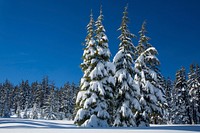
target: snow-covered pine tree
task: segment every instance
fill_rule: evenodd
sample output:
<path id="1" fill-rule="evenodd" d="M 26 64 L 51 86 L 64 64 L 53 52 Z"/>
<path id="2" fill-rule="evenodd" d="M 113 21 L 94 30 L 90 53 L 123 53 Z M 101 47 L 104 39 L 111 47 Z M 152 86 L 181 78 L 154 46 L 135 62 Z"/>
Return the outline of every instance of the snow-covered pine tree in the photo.
<path id="1" fill-rule="evenodd" d="M 189 115 L 190 113 L 191 122 L 194 124 L 199 124 L 200 122 L 200 114 L 199 109 L 198 109 L 200 105 L 199 106 L 200 96 L 200 83 L 198 81 L 196 69 L 194 64 L 191 64 L 190 67 L 190 71 L 188 75 L 188 79 L 187 84 L 189 90 L 190 100 L 190 111 Z"/>
<path id="2" fill-rule="evenodd" d="M 68 100 L 67 99 L 68 103 L 67 107 L 68 105 L 67 111 L 67 115 L 68 119 L 72 120 L 73 110 L 72 112 L 73 108 L 73 98 L 74 94 L 73 96 L 74 87 L 71 86 L 73 85 L 70 85 L 68 90 L 67 92 Z"/>
<path id="3" fill-rule="evenodd" d="M 197 63 L 196 65 L 196 78 L 198 82 L 198 91 L 196 92 L 196 96 L 198 99 L 197 103 L 198 117 L 197 115 L 198 119 L 197 117 L 197 123 L 200 124 L 200 67 Z"/>
<path id="4" fill-rule="evenodd" d="M 22 118 L 25 119 L 29 118 L 28 110 L 28 106 L 25 106 L 25 109 L 22 111 L 24 112 Z"/>
<path id="5" fill-rule="evenodd" d="M 59 92 L 58 88 L 56 88 L 52 83 L 52 87 L 54 88 L 54 98 L 55 96 L 54 101 L 54 106 L 55 104 L 54 109 L 54 113 L 55 113 L 58 120 L 61 120 L 62 119 L 62 115 L 64 115 L 60 112 L 61 104 L 59 100 L 60 95 Z"/>
<path id="6" fill-rule="evenodd" d="M 47 99 L 50 93 L 51 89 L 50 85 L 49 84 L 49 80 L 48 76 L 46 76 L 42 79 L 41 88 L 42 86 L 41 90 L 42 88 L 42 94 L 41 92 L 42 95 L 41 100 L 42 104 L 41 102 L 41 106 L 42 108 L 44 103 L 45 105 L 44 101 L 45 103 L 45 99 Z"/>
<path id="7" fill-rule="evenodd" d="M 200 67 L 197 63 L 196 65 L 196 74 L 198 82 L 200 82 Z"/>
<path id="8" fill-rule="evenodd" d="M 165 95 L 166 93 L 167 106 L 168 104 L 166 111 L 165 117 L 167 118 L 167 123 L 170 124 L 172 123 L 171 116 L 172 118 L 172 109 L 171 111 L 172 107 L 172 100 L 173 94 L 172 90 L 173 92 L 173 87 L 172 80 L 169 78 L 167 78 L 165 82 L 166 86 L 165 88 L 166 88 L 165 92 L 166 91 Z"/>
<path id="9" fill-rule="evenodd" d="M 69 111 L 71 115 L 70 118 L 72 120 L 74 120 L 76 113 L 77 113 L 75 109 L 76 103 L 76 97 L 79 90 L 79 87 L 74 83 L 71 84 L 71 89 L 70 94 L 71 92 L 70 98 L 70 102 L 71 108 L 70 106 L 70 111 Z"/>
<path id="10" fill-rule="evenodd" d="M 37 81 L 32 83 L 31 84 L 31 95 L 30 97 L 31 101 L 30 99 L 31 103 L 31 107 L 30 105 L 31 111 L 30 118 L 32 119 L 36 119 L 40 118 L 40 114 L 39 116 L 40 112 L 40 103 L 41 103 L 39 99 L 40 96 L 38 92 L 39 92 L 39 88 L 42 88 L 39 86 L 41 86 Z"/>
<path id="11" fill-rule="evenodd" d="M 3 96 L 4 97 L 3 104 L 3 115 L 2 113 L 3 117 L 9 118 L 7 117 L 10 117 L 11 113 L 11 102 L 12 96 L 11 98 L 11 93 L 13 89 L 13 87 L 11 83 L 10 83 L 7 79 L 3 85 L 3 93 L 4 91 Z"/>
<path id="12" fill-rule="evenodd" d="M 111 117 L 109 114 L 109 108 L 111 104 L 113 96 L 113 93 L 114 79 L 112 76 L 114 73 L 114 65 L 109 61 L 110 57 L 110 52 L 108 48 L 108 41 L 102 21 L 103 19 L 102 8 L 101 8 L 99 17 L 98 18 L 95 24 L 96 28 L 95 33 L 96 31 L 96 37 L 95 35 L 96 42 L 96 46 L 93 42 L 94 46 L 94 50 L 96 50 L 91 52 L 90 55 L 90 63 L 86 73 L 83 76 L 88 75 L 89 82 L 85 82 L 85 83 L 81 81 L 82 85 L 78 95 L 77 97 L 77 101 L 76 102 L 80 104 L 80 101 L 82 106 L 79 110 L 78 109 L 75 119 L 75 123 L 76 123 L 81 126 L 92 127 L 108 127 Z M 84 93 L 83 90 L 84 87 L 86 90 Z M 85 99 L 84 101 L 81 99 Z M 87 85 L 87 89 L 86 88 Z"/>
<path id="13" fill-rule="evenodd" d="M 70 119 L 69 118 L 71 114 L 70 115 L 69 110 L 70 104 L 69 106 L 70 96 L 70 92 L 69 94 L 70 90 L 70 83 L 68 82 L 64 84 L 64 86 L 60 89 L 61 93 L 60 91 L 61 95 L 60 99 L 61 97 L 61 103 L 60 101 L 61 105 L 61 109 L 60 109 L 64 114 L 64 118 Z"/>
<path id="14" fill-rule="evenodd" d="M 35 104 L 34 102 L 33 107 L 31 111 L 31 115 L 30 118 L 33 119 L 38 119 L 39 118 L 38 115 L 39 112 L 38 107 L 36 102 Z"/>
<path id="15" fill-rule="evenodd" d="M 35 100 L 34 101 L 34 105 L 36 102 L 37 107 L 36 107 L 38 110 L 38 117 L 39 119 L 43 119 L 44 117 L 43 109 L 45 100 L 44 97 L 44 91 L 41 83 L 35 83 L 31 86 L 33 87 L 31 88 L 35 90 L 34 95 Z"/>
<path id="16" fill-rule="evenodd" d="M 171 114 L 172 114 L 170 119 L 172 120 L 170 121 L 172 125 L 173 124 L 178 123 L 177 120 L 177 115 L 174 113 L 176 113 L 178 109 L 177 108 L 177 98 L 176 98 L 178 94 L 177 93 L 175 89 L 175 82 L 174 80 L 172 91 L 172 98 L 171 102 L 172 100 L 171 105 Z M 176 75 L 178 72 L 177 70 Z"/>
<path id="17" fill-rule="evenodd" d="M 101 127 L 107 127 L 111 123 L 110 108 L 112 108 L 113 96 L 114 79 L 113 77 L 115 70 L 115 68 L 112 62 L 110 62 L 110 51 L 108 47 L 108 41 L 103 24 L 102 25 L 103 16 L 102 11 L 102 7 L 101 5 L 100 14 L 95 24 L 96 28 L 95 32 L 96 34 L 95 38 L 96 40 L 96 53 L 95 58 L 93 58 L 91 62 L 92 68 L 92 70 L 89 76 L 91 80 L 89 89 L 91 96 L 86 100 L 85 105 L 87 107 L 94 107 L 93 111 L 90 118 L 86 123 L 88 125 L 94 127 L 94 126 Z"/>
<path id="18" fill-rule="evenodd" d="M 42 108 L 44 100 L 44 93 L 42 89 L 42 85 L 39 83 L 34 87 L 35 89 L 35 101 L 37 104 L 38 108 Z"/>
<path id="19" fill-rule="evenodd" d="M 128 20 L 127 13 L 128 15 L 127 9 L 128 7 L 126 6 L 124 11 L 123 14 L 122 21 L 121 25 L 119 29 L 121 31 L 121 35 L 119 37 L 120 41 L 121 41 L 119 45 L 119 50 L 115 56 L 113 60 L 116 70 L 114 77 L 115 79 L 115 94 L 114 92 L 115 100 L 115 110 L 114 121 L 113 126 L 120 127 L 131 127 L 136 126 L 135 113 L 139 111 L 140 107 L 138 99 L 139 95 L 139 86 L 134 82 L 133 77 L 133 59 L 134 55 L 133 52 L 135 48 L 132 42 L 131 38 L 135 37 L 135 35 L 129 32 L 128 25 L 127 26 Z"/>
<path id="20" fill-rule="evenodd" d="M 4 90 L 2 84 L 0 84 L 0 117 L 4 116 L 3 115 L 4 107 L 4 98 L 5 100 L 4 94 Z"/>
<path id="21" fill-rule="evenodd" d="M 30 85 L 29 88 L 30 86 L 29 91 L 29 103 L 28 108 L 30 108 L 28 109 L 33 108 L 34 100 L 35 100 L 34 97 L 35 96 L 34 92 L 35 94 L 34 90 L 35 91 Z"/>
<path id="22" fill-rule="evenodd" d="M 17 118 L 21 118 L 21 113 L 20 102 L 17 102 L 17 108 L 16 112 Z"/>
<path id="23" fill-rule="evenodd" d="M 27 113 L 29 112 L 27 112 L 30 107 L 30 94 L 31 96 L 30 92 L 30 88 L 31 90 L 28 80 L 25 81 L 22 81 L 19 87 L 20 89 L 20 108 L 24 113 L 22 117 L 22 118 L 26 118 L 25 119 L 29 117 Z"/>
<path id="24" fill-rule="evenodd" d="M 155 88 L 154 87 L 155 92 L 155 96 L 156 96 L 158 101 L 157 104 L 158 108 L 152 112 L 151 117 L 151 123 L 154 124 L 166 124 L 167 122 L 167 118 L 165 117 L 167 112 L 166 113 L 167 109 L 167 105 L 168 106 L 166 98 L 166 90 L 165 79 L 163 75 L 162 75 L 160 71 L 159 66 L 160 62 L 159 64 L 156 64 L 156 60 L 155 62 L 150 59 L 148 62 L 150 63 L 148 64 L 147 62 L 147 66 L 151 69 L 150 74 L 152 74 L 151 70 L 152 71 L 156 73 L 156 77 L 152 76 L 155 74 L 153 74 L 149 80 Z"/>
<path id="25" fill-rule="evenodd" d="M 29 90 L 29 85 L 26 83 L 29 81 L 25 81 L 23 79 L 20 85 L 19 84 L 20 94 L 20 107 L 23 111 L 26 107 L 27 105 L 28 107 L 29 102 L 28 104 L 29 100 L 29 92 L 28 88 Z"/>
<path id="26" fill-rule="evenodd" d="M 55 96 L 55 87 L 52 83 L 50 90 L 50 94 L 46 96 L 48 97 L 45 99 L 44 105 L 43 109 L 44 108 L 45 117 L 44 118 L 48 120 L 54 120 L 58 119 L 58 111 L 56 107 L 57 105 L 57 100 Z"/>
<path id="27" fill-rule="evenodd" d="M 160 63 L 157 57 L 156 58 L 157 52 L 157 51 L 154 47 L 150 47 L 144 46 L 144 44 L 148 44 L 148 46 L 152 46 L 148 43 L 148 39 L 143 33 L 139 35 L 143 35 L 139 38 L 144 40 L 139 41 L 141 46 L 146 47 L 148 48 L 141 53 L 137 51 L 138 55 L 139 55 L 135 62 L 135 76 L 134 80 L 139 84 L 141 93 L 140 100 L 142 111 L 141 113 L 137 114 L 137 125 L 140 126 L 149 126 L 150 121 L 149 117 L 153 118 L 154 122 L 152 123 L 157 123 L 159 122 L 155 120 L 161 119 L 163 115 L 163 109 L 166 103 L 165 93 L 163 87 L 162 76 L 158 68 Z M 144 23 L 143 24 L 141 32 L 142 31 L 146 31 Z M 144 36 L 147 39 L 143 39 Z M 140 42 L 144 42 L 142 43 L 140 43 Z"/>
<path id="28" fill-rule="evenodd" d="M 189 95 L 189 100 L 190 98 L 189 103 L 189 109 L 190 113 L 189 113 L 191 120 L 192 123 L 196 123 L 197 121 L 196 111 L 195 108 L 196 100 L 192 98 L 195 96 L 194 91 L 196 91 L 196 90 L 198 86 L 198 82 L 195 81 L 196 75 L 195 76 L 196 72 L 195 74 L 195 68 L 194 64 L 191 64 L 190 66 L 190 70 L 188 74 L 187 87 L 188 85 Z"/>
<path id="29" fill-rule="evenodd" d="M 45 115 L 46 115 L 44 110 L 46 107 L 46 105 L 45 105 L 48 98 L 50 94 L 51 88 L 49 83 L 49 79 L 48 76 L 45 76 L 42 80 L 42 81 L 38 86 L 38 90 L 39 88 L 38 93 L 37 91 L 39 97 L 38 98 L 40 105 L 39 103 L 40 107 L 40 118 L 42 118 L 42 119 L 46 117 Z"/>
<path id="30" fill-rule="evenodd" d="M 94 21 L 92 11 L 91 9 L 90 19 L 89 23 L 87 26 L 87 31 L 88 35 L 86 36 L 85 43 L 85 48 L 83 54 L 83 63 L 81 63 L 81 67 L 83 72 L 83 76 L 81 79 L 80 86 L 80 90 L 78 93 L 76 100 L 76 108 L 77 112 L 74 121 L 74 123 L 79 126 L 83 126 L 83 123 L 90 118 L 90 116 L 89 109 L 84 107 L 84 105 L 85 101 L 88 96 L 87 92 L 89 88 L 91 79 L 90 79 L 89 75 L 91 71 L 91 60 L 95 57 L 96 51 L 96 46 L 94 38 Z"/>
<path id="31" fill-rule="evenodd" d="M 176 78 L 174 88 L 174 97 L 173 102 L 174 106 L 173 110 L 172 123 L 175 124 L 190 124 L 189 108 L 189 93 L 186 79 L 185 68 L 182 67 L 181 70 L 177 71 L 176 76 Z"/>
<path id="32" fill-rule="evenodd" d="M 16 114 L 17 106 L 19 105 L 17 105 L 19 101 L 19 90 L 18 86 L 13 86 L 12 96 L 10 97 L 12 97 L 11 108 L 13 109 L 13 113 Z"/>

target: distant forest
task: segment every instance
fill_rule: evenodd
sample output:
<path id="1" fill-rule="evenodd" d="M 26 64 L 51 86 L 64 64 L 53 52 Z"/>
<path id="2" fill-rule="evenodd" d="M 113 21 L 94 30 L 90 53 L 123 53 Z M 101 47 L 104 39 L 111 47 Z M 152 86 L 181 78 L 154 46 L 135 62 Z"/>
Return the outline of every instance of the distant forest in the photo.
<path id="1" fill-rule="evenodd" d="M 75 108 L 76 97 L 79 90 L 79 85 L 72 83 L 67 82 L 62 87 L 56 87 L 53 83 L 49 82 L 48 77 L 44 77 L 41 82 L 35 82 L 31 83 L 27 80 L 22 82 L 18 85 L 14 85 L 8 80 L 0 84 L 0 117 L 4 117 L 8 118 L 12 116 L 20 118 L 38 119 L 57 120 L 67 119 L 72 120 L 74 119 L 76 113 Z M 200 68 L 198 64 L 191 64 L 190 69 L 188 75 L 184 67 L 177 71 L 175 81 L 173 81 L 169 78 L 166 78 L 163 83 L 167 102 L 166 110 L 165 115 L 157 120 L 157 123 L 163 124 L 170 123 L 174 123 L 179 124 L 185 122 L 182 120 L 187 120 L 186 123 L 200 123 L 200 75 Z M 152 117 L 151 123 L 155 122 Z M 181 113 L 186 112 L 184 116 Z M 186 117 L 187 119 L 183 118 Z"/>
<path id="2" fill-rule="evenodd" d="M 6 80 L 4 83 L 0 84 L 0 117 L 7 117 L 7 118 L 12 116 L 20 118 L 41 119 L 55 120 L 58 119 L 62 120 L 63 119 L 73 119 L 74 115 L 74 111 L 75 101 L 76 95 L 79 88 L 76 84 L 67 82 L 63 86 L 59 87 L 55 87 L 54 83 L 49 82 L 49 81 L 48 77 L 46 77 L 40 82 L 35 82 L 31 83 L 30 84 L 28 80 L 24 81 L 20 81 L 22 82 L 18 85 L 13 85 L 10 81 Z"/>

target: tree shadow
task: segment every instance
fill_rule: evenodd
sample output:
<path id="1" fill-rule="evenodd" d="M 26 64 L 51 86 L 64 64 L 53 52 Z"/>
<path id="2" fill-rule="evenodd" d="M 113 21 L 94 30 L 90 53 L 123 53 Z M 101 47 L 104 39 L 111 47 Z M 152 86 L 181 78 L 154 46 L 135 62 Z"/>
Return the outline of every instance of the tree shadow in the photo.
<path id="1" fill-rule="evenodd" d="M 128 127 L 124 128 L 126 127 L 120 128 L 122 127 L 118 127 L 100 128 L 95 128 L 97 127 L 92 128 L 82 127 L 78 127 L 72 124 L 62 123 L 56 122 L 56 121 L 54 122 L 46 120 L 34 120 L 30 119 L 8 118 L 1 118 L 0 121 L 0 128 L 38 128 L 47 129 L 51 128 L 62 129 L 75 129 L 79 130 L 84 129 L 95 129 L 100 130 L 102 129 L 111 130 L 115 129 L 120 130 L 170 130 L 185 131 L 189 131 L 200 132 L 200 125 L 157 125 L 159 126 L 155 125 L 150 127 L 131 127 L 133 128 Z"/>
<path id="2" fill-rule="evenodd" d="M 0 121 L 0 128 L 61 128 L 72 127 L 76 127 L 72 124 L 66 124 L 54 122 L 49 121 L 45 120 L 47 121 L 39 120 L 19 119 L 2 118 L 1 118 Z"/>

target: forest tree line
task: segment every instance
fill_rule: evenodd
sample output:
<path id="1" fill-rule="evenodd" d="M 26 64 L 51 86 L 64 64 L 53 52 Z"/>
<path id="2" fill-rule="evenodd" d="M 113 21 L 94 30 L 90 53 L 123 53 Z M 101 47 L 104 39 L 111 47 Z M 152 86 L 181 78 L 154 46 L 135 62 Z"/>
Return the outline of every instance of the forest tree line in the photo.
<path id="1" fill-rule="evenodd" d="M 43 119 L 52 120 L 73 119 L 74 115 L 74 111 L 75 99 L 78 89 L 77 85 L 73 83 L 68 82 L 63 85 L 65 86 L 57 87 L 53 84 L 55 83 L 49 81 L 48 77 L 46 77 L 40 82 L 34 82 L 30 84 L 28 80 L 24 81 L 23 81 L 18 85 L 14 86 L 12 83 L 7 80 L 4 83 L 0 84 L 0 117 L 4 117 L 8 118 L 12 116 L 20 118 L 31 119 Z"/>
<path id="2" fill-rule="evenodd" d="M 53 84 L 49 83 L 48 77 L 46 77 L 40 82 L 34 82 L 30 84 L 27 80 L 22 82 L 18 85 L 14 86 L 10 81 L 6 80 L 4 83 L 0 84 L 0 117 L 4 117 L 8 118 L 14 115 L 19 118 L 39 119 L 58 120 L 66 119 L 73 120 L 75 113 L 75 101 L 78 90 L 79 92 L 79 88 L 77 84 L 67 82 L 63 87 L 57 87 Z M 170 78 L 166 78 L 163 80 L 163 84 L 165 91 L 166 98 L 168 105 L 165 109 L 165 115 L 164 115 L 158 119 L 151 118 L 151 123 L 160 124 L 200 124 L 200 68 L 198 64 L 191 64 L 189 72 L 187 73 L 184 67 L 177 71 L 175 80 L 173 82 Z"/>
<path id="3" fill-rule="evenodd" d="M 169 80 L 167 81 L 166 88 L 166 95 L 168 103 L 168 120 L 170 123 L 177 124 L 200 124 L 200 68 L 198 64 L 192 64 L 191 63 L 189 72 L 187 75 L 185 68 L 183 67 L 179 70 L 176 73 L 176 77 L 174 83 L 173 83 Z"/>

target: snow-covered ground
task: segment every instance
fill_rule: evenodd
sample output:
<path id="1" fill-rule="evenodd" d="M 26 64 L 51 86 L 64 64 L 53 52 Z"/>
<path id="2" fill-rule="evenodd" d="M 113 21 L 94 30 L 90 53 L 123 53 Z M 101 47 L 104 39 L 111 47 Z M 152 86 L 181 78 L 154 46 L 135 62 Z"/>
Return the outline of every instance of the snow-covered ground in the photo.
<path id="1" fill-rule="evenodd" d="M 153 125 L 148 128 L 106 128 L 108 129 L 102 128 L 83 128 L 77 127 L 73 125 L 73 121 L 61 120 L 31 120 L 27 119 L 9 118 L 0 118 L 0 133 L 68 133 L 117 133 L 195 133 L 200 132 L 200 125 L 164 125 L 166 126 L 160 125 L 159 126 Z"/>

